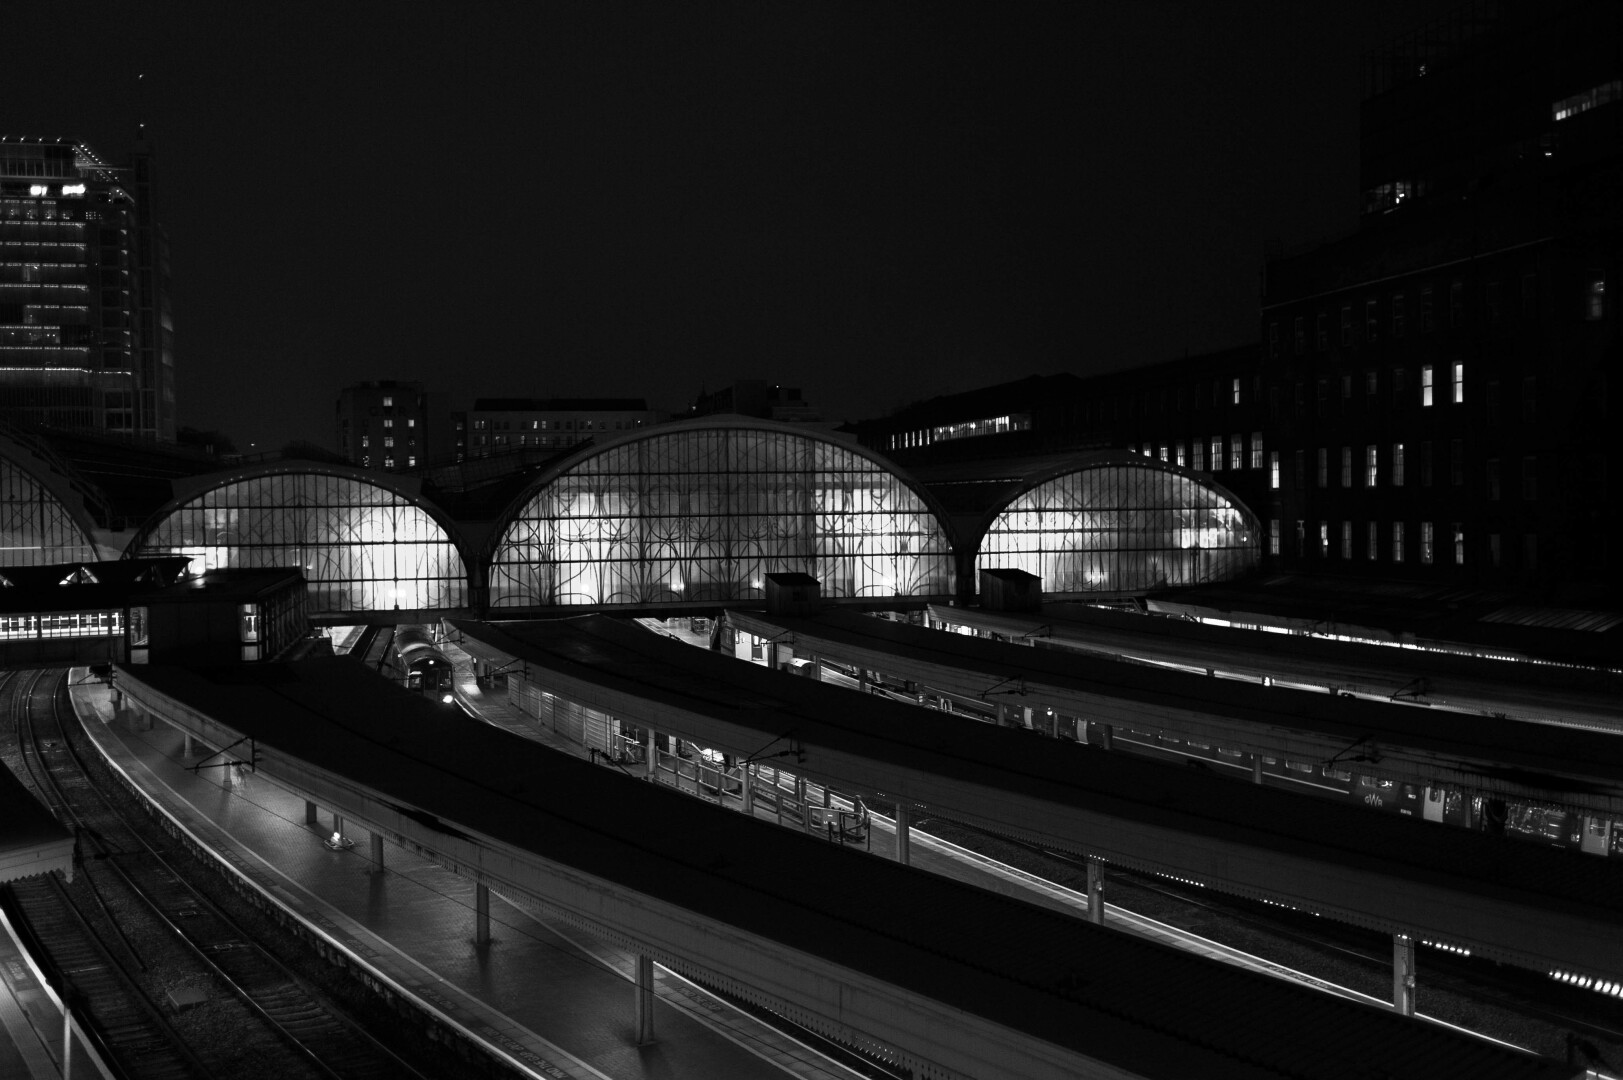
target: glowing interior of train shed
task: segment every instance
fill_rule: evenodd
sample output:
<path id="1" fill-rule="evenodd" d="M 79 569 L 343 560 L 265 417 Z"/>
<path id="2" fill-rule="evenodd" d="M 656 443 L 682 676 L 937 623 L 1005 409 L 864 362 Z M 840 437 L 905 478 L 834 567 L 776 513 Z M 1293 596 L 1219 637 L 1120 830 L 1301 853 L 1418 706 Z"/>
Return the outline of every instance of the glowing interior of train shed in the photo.
<path id="1" fill-rule="evenodd" d="M 1087 595 L 1228 580 L 1257 566 L 1261 544 L 1255 516 L 1208 477 L 1134 455 L 1089 453 L 988 491 L 992 505 L 949 513 L 929 487 L 875 453 L 830 432 L 738 417 L 711 417 L 630 432 L 574 451 L 542 471 L 492 520 L 460 521 L 438 504 L 421 478 L 304 461 L 270 462 L 174 481 L 174 494 L 130 534 L 97 528 L 82 497 L 17 448 L 0 438 L 0 542 L 4 564 L 57 563 L 92 558 L 187 556 L 193 571 L 278 568 L 298 570 L 306 581 L 310 617 L 335 624 L 351 613 L 418 622 L 449 614 L 520 614 L 564 607 L 605 609 L 760 603 L 770 573 L 799 572 L 818 579 L 825 602 L 867 604 L 965 600 L 985 566 L 1021 568 L 1043 577 L 1052 596 Z"/>

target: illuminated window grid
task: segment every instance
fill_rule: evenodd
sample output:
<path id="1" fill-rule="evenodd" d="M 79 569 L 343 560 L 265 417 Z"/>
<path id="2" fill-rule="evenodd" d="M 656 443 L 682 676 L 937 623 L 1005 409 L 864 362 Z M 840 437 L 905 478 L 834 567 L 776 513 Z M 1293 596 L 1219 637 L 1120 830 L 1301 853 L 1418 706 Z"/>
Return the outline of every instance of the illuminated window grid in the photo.
<path id="1" fill-rule="evenodd" d="M 452 540 L 425 510 L 387 489 L 355 478 L 313 473 L 278 473 L 230 483 L 207 491 L 168 514 L 141 544 L 139 555 L 179 553 L 192 556 L 194 570 L 236 567 L 283 567 L 303 570 L 312 612 L 465 608 L 468 604 L 466 568 Z"/>
<path id="2" fill-rule="evenodd" d="M 977 568 L 1019 569 L 1042 577 L 1045 595 L 1061 595 L 1103 591 L 1135 591 L 1153 587 L 1228 580 L 1252 570 L 1260 560 L 1259 524 L 1217 491 L 1171 471 L 1128 465 L 1106 465 L 1086 468 L 1051 479 L 1015 499 L 991 524 L 977 557 Z"/>
<path id="3" fill-rule="evenodd" d="M 122 610 L 105 610 L 0 616 L 0 639 L 74 638 L 122 636 L 125 629 Z"/>
<path id="4" fill-rule="evenodd" d="M 606 448 L 554 479 L 532 497 L 503 532 L 490 566 L 492 607 L 619 604 L 764 598 L 765 573 L 799 570 L 819 579 L 822 595 L 831 598 L 952 595 L 952 556 L 944 530 L 920 497 L 880 464 L 850 449 L 798 434 L 730 428 L 659 433 Z"/>

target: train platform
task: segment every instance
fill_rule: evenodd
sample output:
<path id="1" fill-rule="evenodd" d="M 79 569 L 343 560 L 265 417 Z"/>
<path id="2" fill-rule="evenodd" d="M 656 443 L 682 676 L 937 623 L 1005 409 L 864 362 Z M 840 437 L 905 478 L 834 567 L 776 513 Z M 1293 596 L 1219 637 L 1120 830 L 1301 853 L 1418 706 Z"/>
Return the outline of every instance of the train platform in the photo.
<path id="1" fill-rule="evenodd" d="M 64 1077 L 60 1054 L 62 1047 L 62 1011 L 60 1003 L 47 987 L 43 975 L 31 959 L 8 918 L 0 911 L 0 1076 L 17 1080 L 73 1080 Z M 94 1071 L 84 1054 L 81 1043 L 76 1042 L 73 1053 L 80 1066 L 69 1065 L 73 1077 L 91 1077 Z"/>
<path id="2" fill-rule="evenodd" d="M 383 873 L 375 872 L 364 837 L 337 852 L 326 846 L 332 819 L 313 826 L 304 821 L 304 802 L 260 778 L 210 767 L 202 749 L 188 756 L 183 735 L 162 724 L 142 731 L 116 714 L 108 687 L 74 680 L 74 707 L 110 760 L 148 793 L 188 833 L 246 879 L 394 985 L 533 1076 L 626 1080 L 711 1076 L 842 1080 L 855 1074 L 833 1060 L 738 1011 L 688 980 L 656 966 L 655 1044 L 634 1045 L 634 957 L 493 897 L 490 912 L 493 942 L 481 950 L 474 943 L 474 884 L 394 845 L 387 845 Z"/>

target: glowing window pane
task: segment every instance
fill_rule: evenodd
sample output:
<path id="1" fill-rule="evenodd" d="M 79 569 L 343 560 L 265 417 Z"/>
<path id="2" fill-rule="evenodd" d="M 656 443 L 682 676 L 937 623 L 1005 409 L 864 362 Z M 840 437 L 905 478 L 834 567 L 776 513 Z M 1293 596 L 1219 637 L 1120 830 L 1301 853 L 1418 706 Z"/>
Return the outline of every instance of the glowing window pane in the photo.
<path id="1" fill-rule="evenodd" d="M 656 432 L 608 447 L 573 465 L 535 491 L 503 531 L 489 570 L 492 607 L 739 600 L 764 597 L 766 573 L 796 571 L 818 578 L 824 597 L 951 596 L 953 585 L 952 557 L 945 532 L 920 496 L 881 464 L 856 450 L 797 433 L 729 426 Z"/>
<path id="2" fill-rule="evenodd" d="M 222 485 L 204 492 L 167 514 L 140 543 L 138 555 L 177 553 L 192 555 L 194 569 L 225 567 L 296 567 L 305 574 L 313 612 L 381 610 L 456 609 L 468 607 L 466 569 L 452 539 L 424 509 L 388 489 L 358 478 L 311 473 L 276 473 Z"/>
<path id="3" fill-rule="evenodd" d="M 1103 591 L 1125 591 L 1232 579 L 1254 569 L 1260 557 L 1259 525 L 1243 509 L 1213 489 L 1175 472 L 1142 465 L 1104 464 L 1085 468 L 1050 479 L 1014 499 L 994 520 L 977 556 L 977 569 L 1019 569 L 1042 577 L 1045 595 L 1059 595 Z"/>

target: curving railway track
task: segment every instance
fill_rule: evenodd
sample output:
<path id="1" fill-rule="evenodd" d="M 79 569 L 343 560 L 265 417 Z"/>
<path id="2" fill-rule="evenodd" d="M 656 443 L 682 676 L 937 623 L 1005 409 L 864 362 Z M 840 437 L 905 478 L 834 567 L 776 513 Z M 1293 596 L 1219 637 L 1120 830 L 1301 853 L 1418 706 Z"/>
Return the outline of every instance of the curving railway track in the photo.
<path id="1" fill-rule="evenodd" d="M 272 1076 L 278 1078 L 412 1078 L 424 1075 L 339 1010 L 325 995 L 258 944 L 249 930 L 185 879 L 180 856 L 167 834 L 143 818 L 128 819 L 95 779 L 76 749 L 64 670 L 9 673 L 1 686 L 25 780 L 78 838 L 78 871 L 73 886 L 65 886 L 53 875 L 13 883 L 5 900 L 31 939 L 28 946 L 51 974 L 90 1040 L 122 1075 L 133 1078 Z M 189 1023 L 191 1012 L 209 1015 L 205 1023 Z"/>

